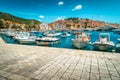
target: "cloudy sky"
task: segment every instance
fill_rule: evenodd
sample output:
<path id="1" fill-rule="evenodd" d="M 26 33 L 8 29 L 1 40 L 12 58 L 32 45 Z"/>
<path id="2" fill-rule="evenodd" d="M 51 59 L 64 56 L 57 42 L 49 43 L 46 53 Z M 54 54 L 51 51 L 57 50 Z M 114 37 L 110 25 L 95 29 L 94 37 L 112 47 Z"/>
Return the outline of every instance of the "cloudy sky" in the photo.
<path id="1" fill-rule="evenodd" d="M 120 23 L 120 0 L 0 0 L 0 11 L 2 12 L 6 12 L 14 15 L 17 16 L 30 19 L 34 19 L 39 20 L 43 22 L 47 22 L 48 23 L 53 21 L 70 17 L 74 17 L 87 18 L 95 20 L 108 21 L 106 22 Z"/>

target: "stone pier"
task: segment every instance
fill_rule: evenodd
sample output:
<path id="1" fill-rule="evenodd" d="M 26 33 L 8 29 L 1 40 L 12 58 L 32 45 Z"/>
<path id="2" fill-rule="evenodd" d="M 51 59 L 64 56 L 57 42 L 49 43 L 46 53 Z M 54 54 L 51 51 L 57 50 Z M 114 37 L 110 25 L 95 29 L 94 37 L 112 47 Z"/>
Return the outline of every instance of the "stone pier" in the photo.
<path id="1" fill-rule="evenodd" d="M 0 43 L 5 43 L 3 39 L 0 37 Z"/>
<path id="2" fill-rule="evenodd" d="M 118 53 L 114 53 L 114 54 L 106 52 L 87 51 L 81 50 L 64 49 L 52 48 L 48 47 L 32 46 L 21 45 L 7 44 L 0 44 L 0 80 L 120 80 L 120 54 Z"/>

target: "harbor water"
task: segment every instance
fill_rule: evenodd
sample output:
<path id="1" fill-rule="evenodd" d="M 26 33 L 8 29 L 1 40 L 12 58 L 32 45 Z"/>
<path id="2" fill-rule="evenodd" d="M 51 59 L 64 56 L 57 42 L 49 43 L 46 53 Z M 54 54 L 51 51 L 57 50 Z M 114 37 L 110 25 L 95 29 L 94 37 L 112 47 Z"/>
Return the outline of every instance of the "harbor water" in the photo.
<path id="1" fill-rule="evenodd" d="M 59 44 L 52 46 L 48 46 L 51 47 L 64 48 L 72 49 L 76 49 L 72 44 L 72 39 L 76 38 L 75 37 L 75 35 L 73 34 L 69 37 L 59 37 L 61 41 Z M 90 44 L 86 47 L 80 50 L 94 50 L 94 46 L 93 48 L 92 43 L 96 41 L 97 39 L 98 41 L 98 37 L 100 32 L 98 31 L 84 31 L 90 35 L 90 40 L 91 44 Z M 13 44 L 19 44 L 19 42 L 14 40 L 13 38 L 9 37 L 5 36 L 7 35 L 1 34 L 0 35 L 6 43 Z M 113 33 L 115 32 L 106 32 L 110 34 L 110 40 L 114 42 L 116 46 L 117 42 L 118 44 L 117 39 L 120 38 L 120 35 L 118 34 Z M 42 35 L 42 33 L 40 32 L 35 32 L 31 34 L 35 34 L 37 37 L 41 37 Z M 35 44 L 24 44 L 26 45 L 37 46 L 36 42 Z"/>

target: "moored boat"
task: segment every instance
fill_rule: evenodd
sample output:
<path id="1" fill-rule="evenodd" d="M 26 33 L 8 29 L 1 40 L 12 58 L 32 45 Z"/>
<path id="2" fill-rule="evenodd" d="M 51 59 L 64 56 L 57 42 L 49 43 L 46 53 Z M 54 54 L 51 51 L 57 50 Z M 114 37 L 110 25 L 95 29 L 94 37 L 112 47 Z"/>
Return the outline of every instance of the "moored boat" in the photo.
<path id="1" fill-rule="evenodd" d="M 120 38 L 117 39 L 118 43 L 120 43 Z"/>
<path id="2" fill-rule="evenodd" d="M 119 42 L 116 46 L 116 51 L 119 52 L 120 52 L 120 44 Z"/>
<path id="3" fill-rule="evenodd" d="M 21 32 L 17 34 L 16 35 L 14 38 L 16 40 L 21 44 L 30 44 L 35 43 L 36 37 L 37 36 L 30 36 L 30 33 L 25 32 Z"/>
<path id="4" fill-rule="evenodd" d="M 72 35 L 67 32 L 64 32 L 62 36 L 61 34 L 61 37 L 68 37 Z"/>
<path id="5" fill-rule="evenodd" d="M 116 51 L 119 52 L 120 52 L 120 38 L 117 39 L 118 43 L 116 45 Z"/>
<path id="6" fill-rule="evenodd" d="M 89 45 L 90 38 L 87 34 L 83 32 L 78 32 L 80 33 L 76 33 L 75 38 L 76 39 L 72 39 L 72 43 L 74 47 L 78 48 L 78 49 L 86 47 L 88 45 Z"/>
<path id="7" fill-rule="evenodd" d="M 16 32 L 14 31 L 8 30 L 5 32 L 6 36 L 10 37 L 14 37 L 16 34 Z"/>
<path id="8" fill-rule="evenodd" d="M 48 32 L 44 32 L 43 35 L 45 35 L 47 37 L 56 37 L 61 35 L 63 33 L 52 31 L 46 31 Z"/>
<path id="9" fill-rule="evenodd" d="M 110 42 L 110 37 L 109 33 L 99 33 L 99 39 L 93 43 L 94 49 L 96 49 L 104 51 L 107 50 L 105 51 L 109 50 L 112 50 L 114 48 L 115 44 L 111 41 Z"/>
<path id="10" fill-rule="evenodd" d="M 57 44 L 61 41 L 60 40 L 59 38 L 45 37 L 41 37 L 43 38 L 37 38 L 36 41 L 37 45 L 44 46 L 49 46 Z"/>

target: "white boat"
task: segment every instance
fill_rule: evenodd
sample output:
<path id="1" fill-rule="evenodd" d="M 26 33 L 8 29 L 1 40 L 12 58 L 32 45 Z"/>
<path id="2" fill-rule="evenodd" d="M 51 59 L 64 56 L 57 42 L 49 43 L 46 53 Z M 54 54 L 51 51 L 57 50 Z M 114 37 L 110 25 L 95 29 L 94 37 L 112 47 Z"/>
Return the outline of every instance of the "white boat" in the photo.
<path id="1" fill-rule="evenodd" d="M 60 36 L 62 34 L 59 32 L 56 33 L 55 31 L 47 31 L 49 32 L 45 32 L 44 35 L 47 37 L 53 37 Z"/>
<path id="2" fill-rule="evenodd" d="M 46 34 L 47 37 L 51 37 L 60 36 L 62 34 L 60 33 L 50 33 Z"/>
<path id="3" fill-rule="evenodd" d="M 37 45 L 44 46 L 54 45 L 59 43 L 60 41 L 60 39 L 58 38 L 47 37 L 43 37 L 41 38 L 37 38 L 36 41 Z"/>
<path id="4" fill-rule="evenodd" d="M 30 33 L 25 32 L 21 32 L 17 34 L 16 35 L 14 38 L 15 40 L 19 41 L 20 44 L 28 44 L 35 43 L 36 37 L 37 36 L 30 36 Z"/>
<path id="5" fill-rule="evenodd" d="M 6 36 L 10 37 L 14 37 L 16 33 L 15 31 L 8 30 L 5 32 Z"/>
<path id="6" fill-rule="evenodd" d="M 25 39 L 19 39 L 19 43 L 22 44 L 30 44 L 35 43 L 36 37 L 37 36 L 31 36 Z"/>
<path id="7" fill-rule="evenodd" d="M 117 39 L 118 42 L 116 46 L 116 51 L 119 52 L 120 52 L 120 38 Z"/>
<path id="8" fill-rule="evenodd" d="M 82 48 L 87 47 L 85 46 L 89 45 L 90 38 L 86 33 L 80 32 L 81 33 L 76 33 L 75 38 L 76 39 L 72 39 L 73 46 L 79 49 Z"/>
<path id="9" fill-rule="evenodd" d="M 111 49 L 112 50 L 115 45 L 111 40 L 110 42 L 110 37 L 109 33 L 100 33 L 99 35 L 99 39 L 93 43 L 93 45 L 95 49 L 104 50 L 110 50 Z"/>
<path id="10" fill-rule="evenodd" d="M 118 43 L 120 43 L 120 38 L 117 39 Z"/>
<path id="11" fill-rule="evenodd" d="M 120 52 L 120 44 L 119 42 L 116 46 L 116 51 L 119 52 Z"/>
<path id="12" fill-rule="evenodd" d="M 64 32 L 62 36 L 61 34 L 61 37 L 68 37 L 72 35 L 66 32 L 65 33 Z"/>

